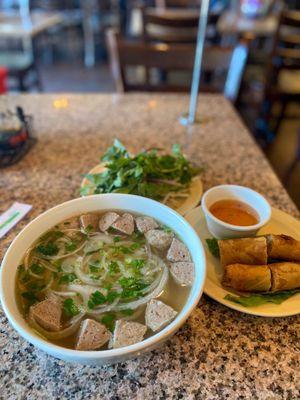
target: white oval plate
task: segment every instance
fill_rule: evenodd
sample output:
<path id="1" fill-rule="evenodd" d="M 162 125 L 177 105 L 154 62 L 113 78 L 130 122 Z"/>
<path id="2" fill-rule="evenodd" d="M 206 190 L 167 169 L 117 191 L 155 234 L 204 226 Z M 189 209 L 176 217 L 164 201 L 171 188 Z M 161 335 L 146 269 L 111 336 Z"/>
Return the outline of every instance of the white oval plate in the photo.
<path id="1" fill-rule="evenodd" d="M 281 317 L 295 315 L 300 313 L 300 293 L 296 294 L 279 305 L 268 303 L 264 305 L 253 307 L 243 307 L 242 305 L 236 304 L 224 299 L 227 294 L 233 294 L 221 285 L 222 272 L 222 268 L 219 260 L 210 253 L 206 245 L 205 239 L 213 237 L 207 227 L 204 214 L 200 206 L 189 212 L 185 217 L 195 230 L 200 238 L 205 249 L 207 260 L 207 275 L 204 288 L 204 293 L 224 305 L 235 310 L 249 314 L 267 317 Z M 290 235 L 300 241 L 300 222 L 291 216 L 280 210 L 272 208 L 272 215 L 270 221 L 258 233 L 258 235 L 269 233 Z"/>
<path id="2" fill-rule="evenodd" d="M 200 202 L 203 192 L 203 187 L 202 182 L 200 176 L 197 176 L 192 179 L 192 182 L 190 188 L 190 196 L 186 199 L 183 200 L 181 205 L 175 209 L 179 214 L 184 215 L 194 209 Z M 99 164 L 91 169 L 87 174 L 95 174 L 103 172 L 105 169 L 105 164 Z M 81 183 L 81 188 L 87 186 L 91 186 L 90 181 L 86 178 L 84 178 Z M 168 202 L 165 203 L 168 205 Z"/>

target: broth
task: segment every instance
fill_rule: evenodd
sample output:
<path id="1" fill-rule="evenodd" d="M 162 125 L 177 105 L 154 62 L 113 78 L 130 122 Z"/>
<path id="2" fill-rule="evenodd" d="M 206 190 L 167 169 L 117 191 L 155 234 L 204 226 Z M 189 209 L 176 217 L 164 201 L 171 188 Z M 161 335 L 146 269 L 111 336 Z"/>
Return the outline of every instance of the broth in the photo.
<path id="1" fill-rule="evenodd" d="M 192 282 L 191 280 L 185 282 L 186 273 L 181 273 L 179 267 L 192 268 L 190 275 L 194 276 L 194 267 L 190 260 L 190 255 L 186 247 L 170 229 L 147 217 L 153 226 L 143 233 L 143 224 L 139 224 L 145 217 L 135 214 L 122 214 L 117 210 L 103 213 L 92 213 L 82 216 L 76 216 L 59 224 L 40 237 L 27 251 L 18 270 L 16 285 L 16 297 L 19 308 L 31 328 L 44 338 L 60 346 L 80 350 L 94 350 L 120 347 L 140 341 L 152 335 L 167 325 L 183 307 L 187 300 Z M 96 329 L 92 334 L 97 336 L 100 330 L 105 330 L 106 338 L 105 343 L 96 347 L 95 343 L 87 343 L 88 333 L 96 321 Z M 124 327 L 124 339 L 117 331 L 117 324 L 122 325 L 125 321 L 131 324 L 130 329 L 142 330 L 143 334 L 134 338 L 126 337 Z M 156 313 L 169 313 L 169 320 L 161 321 L 152 320 L 151 306 Z M 184 259 L 176 260 L 177 253 L 172 251 L 175 245 L 183 246 Z M 116 219 L 108 229 L 103 229 L 108 216 Z M 120 345 L 118 334 L 125 344 Z"/>
<path id="2" fill-rule="evenodd" d="M 256 211 L 252 207 L 245 203 L 241 201 L 237 200 L 226 199 L 215 202 L 209 209 L 212 214 L 217 218 L 225 222 L 233 225 L 242 226 L 249 226 L 257 224 L 259 221 L 259 217 Z"/>

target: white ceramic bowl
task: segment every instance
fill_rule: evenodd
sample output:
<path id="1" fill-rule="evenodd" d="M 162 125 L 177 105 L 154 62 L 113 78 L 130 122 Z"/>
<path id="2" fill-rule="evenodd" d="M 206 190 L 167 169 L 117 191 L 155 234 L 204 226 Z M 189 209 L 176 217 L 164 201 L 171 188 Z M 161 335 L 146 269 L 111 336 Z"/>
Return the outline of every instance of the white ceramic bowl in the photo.
<path id="1" fill-rule="evenodd" d="M 206 220 L 208 228 L 211 233 L 215 238 L 219 239 L 243 237 L 247 237 L 255 235 L 259 229 L 267 223 L 271 216 L 271 207 L 265 198 L 257 192 L 249 188 L 236 185 L 221 185 L 219 186 L 215 186 L 204 193 L 201 204 Z M 249 226 L 239 226 L 230 224 L 222 221 L 215 217 L 209 210 L 215 202 L 226 199 L 232 199 L 239 200 L 251 206 L 257 213 L 259 217 L 259 221 L 257 224 Z"/>
<path id="2" fill-rule="evenodd" d="M 138 356 L 145 352 L 153 349 L 172 336 L 184 323 L 198 303 L 202 293 L 206 274 L 206 263 L 204 250 L 196 233 L 186 220 L 167 206 L 152 200 L 138 196 L 119 194 L 103 194 L 90 196 L 69 201 L 55 207 L 43 213 L 24 228 L 11 244 L 2 262 L 0 294 L 3 308 L 11 324 L 24 338 L 37 347 L 53 356 L 67 361 L 78 362 L 84 364 L 107 364 L 124 361 L 129 358 Z M 68 349 L 55 345 L 41 338 L 28 326 L 18 309 L 14 293 L 17 268 L 21 261 L 26 250 L 46 231 L 58 223 L 72 216 L 88 212 L 103 211 L 109 209 L 116 209 L 144 214 L 154 218 L 173 229 L 188 247 L 195 265 L 195 280 L 186 304 L 173 321 L 161 331 L 139 343 L 118 349 L 94 351 L 80 351 Z"/>

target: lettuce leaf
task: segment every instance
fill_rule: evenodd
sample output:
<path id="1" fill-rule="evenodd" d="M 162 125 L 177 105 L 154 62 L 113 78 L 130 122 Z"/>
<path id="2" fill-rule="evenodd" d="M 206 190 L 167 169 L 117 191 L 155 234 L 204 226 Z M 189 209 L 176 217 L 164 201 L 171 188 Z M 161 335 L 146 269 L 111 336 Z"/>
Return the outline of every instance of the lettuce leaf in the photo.
<path id="1" fill-rule="evenodd" d="M 220 258 L 220 253 L 219 249 L 218 240 L 215 238 L 209 238 L 205 240 L 208 248 L 212 255 L 218 258 Z"/>
<path id="2" fill-rule="evenodd" d="M 229 294 L 225 295 L 224 299 L 243 306 L 246 307 L 253 307 L 258 306 L 269 303 L 280 304 L 289 298 L 298 293 L 300 293 L 300 288 L 295 290 L 285 291 L 273 293 L 253 294 L 248 295 L 250 296 L 236 296 Z"/>

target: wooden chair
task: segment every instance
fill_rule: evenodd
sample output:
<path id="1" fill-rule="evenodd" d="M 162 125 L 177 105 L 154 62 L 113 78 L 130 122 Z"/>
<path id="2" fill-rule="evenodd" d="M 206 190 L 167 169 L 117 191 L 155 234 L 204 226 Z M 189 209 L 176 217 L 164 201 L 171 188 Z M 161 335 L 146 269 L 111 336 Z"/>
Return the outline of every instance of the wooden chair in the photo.
<path id="1" fill-rule="evenodd" d="M 199 9 L 195 9 L 163 8 L 142 8 L 143 30 L 143 40 L 147 42 L 180 43 L 195 43 L 197 38 L 198 25 L 199 19 Z M 217 32 L 216 26 L 219 16 L 218 14 L 210 13 L 208 19 L 206 38 L 210 43 L 216 43 L 220 41 L 220 37 Z"/>
<path id="2" fill-rule="evenodd" d="M 187 71 L 192 72 L 194 64 L 195 50 L 195 46 L 190 44 L 149 44 L 141 42 L 134 42 L 124 39 L 110 29 L 106 35 L 111 70 L 117 91 L 122 92 L 134 91 L 177 92 L 188 92 L 190 89 L 191 79 L 186 83 L 182 85 L 169 83 L 167 79 L 162 81 L 154 82 L 151 76 L 151 70 L 156 69 L 161 69 L 169 73 L 173 71 Z M 225 96 L 234 103 L 237 102 L 243 73 L 247 57 L 247 46 L 240 44 L 235 48 L 209 47 L 204 51 L 203 68 L 204 71 L 211 71 L 213 76 L 216 80 L 212 79 L 209 85 L 205 84 L 200 86 L 200 91 L 213 92 L 223 92 Z M 128 77 L 127 68 L 132 67 L 142 66 L 146 72 L 142 83 L 132 83 Z M 225 75 L 225 84 L 221 87 L 214 82 L 219 83 L 218 79 L 221 74 Z"/>
<path id="3" fill-rule="evenodd" d="M 196 41 L 197 32 L 199 17 L 197 13 L 188 15 L 187 16 L 177 15 L 170 13 L 166 10 L 150 9 L 146 8 L 142 10 L 143 24 L 143 39 L 147 42 L 152 42 L 154 41 L 168 43 L 192 43 Z"/>
<path id="4" fill-rule="evenodd" d="M 201 0 L 155 0 L 155 3 L 156 7 L 164 8 L 168 7 L 185 8 L 190 8 L 199 7 Z"/>
<path id="5" fill-rule="evenodd" d="M 264 107 L 264 118 L 269 124 L 274 118 L 275 120 L 273 131 L 276 134 L 280 126 L 282 119 L 286 117 L 286 113 L 287 105 L 291 102 L 300 102 L 300 11 L 295 11 L 283 10 L 279 19 L 277 31 L 275 36 L 269 64 L 267 70 Z M 277 101 L 280 105 L 280 112 L 274 117 L 272 114 L 272 107 Z"/>
<path id="6" fill-rule="evenodd" d="M 38 91 L 42 90 L 41 80 L 40 79 L 38 70 L 35 63 L 30 54 L 22 53 L 24 52 L 1 51 L 0 56 L 0 66 L 6 67 L 8 72 L 8 76 L 16 81 L 16 88 L 22 92 L 25 92 L 31 88 L 36 87 Z"/>

